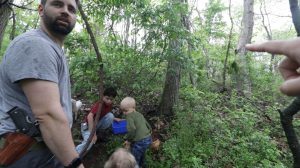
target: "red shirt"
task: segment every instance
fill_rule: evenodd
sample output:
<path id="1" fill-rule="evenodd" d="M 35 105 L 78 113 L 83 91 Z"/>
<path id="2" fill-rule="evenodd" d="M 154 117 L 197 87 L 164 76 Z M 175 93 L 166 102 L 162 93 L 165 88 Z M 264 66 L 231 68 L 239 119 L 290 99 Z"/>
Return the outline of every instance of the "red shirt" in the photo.
<path id="1" fill-rule="evenodd" d="M 100 116 L 99 120 L 100 119 L 108 113 L 112 111 L 112 103 L 111 105 L 107 105 L 104 103 L 102 107 L 102 110 Z M 100 102 L 96 102 L 91 108 L 90 113 L 93 113 L 94 115 L 94 119 L 95 119 L 98 108 L 99 108 Z M 86 118 L 86 123 L 87 121 L 87 116 Z"/>

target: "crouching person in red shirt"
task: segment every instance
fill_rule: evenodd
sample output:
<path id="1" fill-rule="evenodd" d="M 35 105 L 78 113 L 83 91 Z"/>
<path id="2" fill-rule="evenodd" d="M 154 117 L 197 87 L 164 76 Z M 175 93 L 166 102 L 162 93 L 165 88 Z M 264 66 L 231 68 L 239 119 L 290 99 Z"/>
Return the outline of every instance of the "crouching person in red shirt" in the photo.
<path id="1" fill-rule="evenodd" d="M 107 129 L 110 128 L 114 120 L 116 121 L 120 121 L 122 119 L 116 118 L 115 118 L 111 111 L 112 111 L 112 107 L 113 101 L 117 94 L 116 90 L 113 88 L 106 88 L 104 92 L 104 97 L 103 95 L 102 101 L 103 103 L 100 117 L 98 122 L 96 125 L 96 132 L 88 148 L 88 151 L 97 140 L 97 136 L 100 137 L 100 140 L 104 140 L 106 138 L 103 136 L 103 132 Z M 81 124 L 81 131 L 83 139 L 83 141 L 77 146 L 76 147 L 77 152 L 80 153 L 83 149 L 85 145 L 86 144 L 92 130 L 94 124 L 94 120 L 96 116 L 96 114 L 100 105 L 100 101 L 98 101 L 92 106 L 91 110 L 86 117 L 85 122 Z"/>

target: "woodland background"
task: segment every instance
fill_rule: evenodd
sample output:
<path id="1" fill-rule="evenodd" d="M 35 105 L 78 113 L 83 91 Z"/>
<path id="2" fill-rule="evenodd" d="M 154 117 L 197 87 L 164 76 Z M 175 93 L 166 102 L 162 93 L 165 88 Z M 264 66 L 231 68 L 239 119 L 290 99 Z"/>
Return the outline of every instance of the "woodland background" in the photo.
<path id="1" fill-rule="evenodd" d="M 283 109 L 290 104 L 292 98 L 279 94 L 278 87 L 282 81 L 276 67 L 283 57 L 262 53 L 248 53 L 243 46 L 248 43 L 273 39 L 287 39 L 297 36 L 289 9 L 289 2 L 282 0 L 209 0 L 205 1 L 195 0 L 140 0 L 136 1 L 124 0 L 82 0 L 76 28 L 67 39 L 64 46 L 69 61 L 73 98 L 84 101 L 84 109 L 74 124 L 73 133 L 76 144 L 80 139 L 79 123 L 92 103 L 99 99 L 103 87 L 113 86 L 119 90 L 115 103 L 116 106 L 124 96 L 131 96 L 136 99 L 139 111 L 143 113 L 154 127 L 155 137 L 161 140 L 162 144 L 158 151 L 147 151 L 148 167 L 162 168 L 171 167 L 177 168 L 236 167 L 261 167 L 266 168 L 293 167 L 293 158 L 287 144 L 285 135 L 281 127 L 278 109 Z M 38 26 L 39 19 L 37 10 L 38 0 L 0 0 L 0 60 L 10 41 L 19 34 Z M 122 144 L 122 135 L 110 137 L 110 142 L 97 144 L 86 157 L 85 162 L 89 167 L 102 167 L 109 154 Z M 296 115 L 294 119 L 294 128 L 299 131 L 300 121 Z M 281 15 L 283 9 L 289 12 Z M 297 4 L 298 0 L 289 0 Z"/>

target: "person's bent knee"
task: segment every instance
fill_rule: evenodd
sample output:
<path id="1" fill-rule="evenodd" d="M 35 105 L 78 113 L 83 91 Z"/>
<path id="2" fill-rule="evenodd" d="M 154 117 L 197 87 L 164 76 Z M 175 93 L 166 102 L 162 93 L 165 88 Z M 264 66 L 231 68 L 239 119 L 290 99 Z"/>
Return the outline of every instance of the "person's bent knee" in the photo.
<path id="1" fill-rule="evenodd" d="M 97 130 L 104 130 L 108 128 L 112 125 L 114 119 L 114 115 L 111 113 L 109 113 L 105 115 L 100 121 L 97 125 Z"/>
<path id="2" fill-rule="evenodd" d="M 112 124 L 114 117 L 114 116 L 111 112 L 107 114 L 106 113 L 107 120 L 111 121 Z"/>

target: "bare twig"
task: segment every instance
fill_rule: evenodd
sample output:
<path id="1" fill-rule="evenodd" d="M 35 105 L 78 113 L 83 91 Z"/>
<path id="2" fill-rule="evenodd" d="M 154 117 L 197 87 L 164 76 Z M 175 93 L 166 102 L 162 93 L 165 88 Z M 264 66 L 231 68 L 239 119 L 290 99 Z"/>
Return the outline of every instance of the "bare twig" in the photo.
<path id="1" fill-rule="evenodd" d="M 33 9 L 23 6 L 17 5 L 13 3 L 10 3 L 8 4 L 16 7 L 22 9 L 33 11 L 37 11 L 37 9 Z"/>

